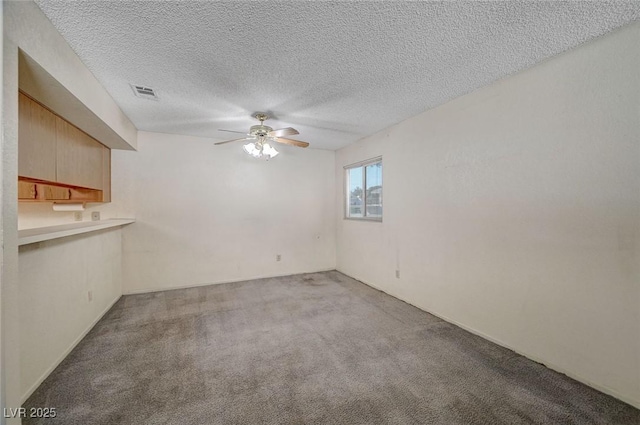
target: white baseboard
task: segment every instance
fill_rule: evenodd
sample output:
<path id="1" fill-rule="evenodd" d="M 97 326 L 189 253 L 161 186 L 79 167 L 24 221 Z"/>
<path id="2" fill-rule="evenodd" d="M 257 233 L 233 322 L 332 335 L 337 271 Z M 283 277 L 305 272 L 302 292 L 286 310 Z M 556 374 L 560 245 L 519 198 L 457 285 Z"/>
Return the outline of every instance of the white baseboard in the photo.
<path id="1" fill-rule="evenodd" d="M 231 283 L 262 279 L 292 276 L 301 274 L 318 273 L 336 270 L 335 268 L 325 269 L 300 272 L 291 272 L 283 274 L 265 275 L 228 280 L 182 285 L 167 287 L 160 287 L 136 290 L 124 292 L 124 295 L 132 295 L 157 292 L 174 290 L 179 289 L 185 289 L 198 287 Z"/>
<path id="2" fill-rule="evenodd" d="M 121 295 L 119 295 L 104 309 L 70 345 L 56 360 L 37 380 L 26 392 L 21 399 L 21 404 L 22 406 L 32 394 L 53 371 L 69 354 L 97 323 L 113 306 L 121 297 Z"/>
<path id="3" fill-rule="evenodd" d="M 366 282 L 337 269 L 341 273 L 367 285 L 375 289 L 385 293 L 437 317 L 447 322 L 455 325 L 465 330 L 510 350 L 531 360 L 544 365 L 546 367 L 569 377 L 601 392 L 607 394 L 632 406 L 640 409 L 640 400 L 635 400 L 608 387 L 594 382 L 582 376 L 550 362 L 544 359 L 513 347 L 506 343 L 482 332 L 439 313 L 416 304 L 400 296 L 394 294 L 375 285 Z"/>

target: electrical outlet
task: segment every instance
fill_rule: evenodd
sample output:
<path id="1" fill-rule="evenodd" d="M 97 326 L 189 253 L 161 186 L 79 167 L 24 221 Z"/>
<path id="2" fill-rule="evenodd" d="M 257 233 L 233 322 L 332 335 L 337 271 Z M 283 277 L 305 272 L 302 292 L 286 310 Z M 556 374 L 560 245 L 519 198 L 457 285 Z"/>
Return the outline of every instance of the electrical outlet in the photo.
<path id="1" fill-rule="evenodd" d="M 83 213 L 81 211 L 78 211 L 74 212 L 74 220 L 77 221 L 82 221 L 83 219 Z"/>
<path id="2" fill-rule="evenodd" d="M 91 217 L 92 221 L 99 221 L 100 219 L 100 213 L 99 211 L 95 211 L 91 213 Z"/>
<path id="3" fill-rule="evenodd" d="M 93 295 L 91 290 L 89 290 L 88 293 L 88 301 L 91 302 L 93 298 Z"/>
<path id="4" fill-rule="evenodd" d="M 399 280 L 400 276 L 400 270 L 396 270 L 395 273 L 396 278 L 398 278 Z"/>
<path id="5" fill-rule="evenodd" d="M 279 254 L 276 255 L 276 260 L 277 262 L 281 261 L 281 255 Z"/>

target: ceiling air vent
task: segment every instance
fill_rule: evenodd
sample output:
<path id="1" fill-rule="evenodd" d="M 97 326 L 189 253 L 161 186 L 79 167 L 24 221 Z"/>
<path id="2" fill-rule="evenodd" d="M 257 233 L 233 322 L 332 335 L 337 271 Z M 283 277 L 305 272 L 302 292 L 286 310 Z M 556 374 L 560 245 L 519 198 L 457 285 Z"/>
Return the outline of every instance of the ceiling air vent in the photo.
<path id="1" fill-rule="evenodd" d="M 146 86 L 138 85 L 134 84 L 130 84 L 131 88 L 133 89 L 134 93 L 137 97 L 143 98 L 151 100 L 159 100 L 158 96 L 154 89 Z"/>

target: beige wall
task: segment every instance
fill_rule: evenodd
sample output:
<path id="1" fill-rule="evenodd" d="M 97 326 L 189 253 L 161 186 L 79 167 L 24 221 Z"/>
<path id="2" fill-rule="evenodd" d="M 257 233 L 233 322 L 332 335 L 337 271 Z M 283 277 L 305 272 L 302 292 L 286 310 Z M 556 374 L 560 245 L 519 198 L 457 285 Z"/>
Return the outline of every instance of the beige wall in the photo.
<path id="1" fill-rule="evenodd" d="M 19 327 L 17 301 L 19 297 L 17 271 L 18 262 L 17 227 L 17 149 L 18 61 L 18 49 L 16 44 L 6 36 L 6 26 L 9 14 L 7 3 L 3 1 L 3 74 L 2 127 L 2 218 L 0 222 L 2 227 L 2 268 L 0 294 L 2 321 L 2 344 L 3 366 L 2 385 L 4 400 L 4 407 L 20 407 L 20 388 Z M 6 423 L 19 424 L 21 419 L 8 419 Z"/>
<path id="2" fill-rule="evenodd" d="M 281 154 L 270 161 L 255 160 L 244 153 L 240 143 L 214 146 L 215 140 L 185 136 L 140 132 L 138 136 L 138 151 L 128 156 L 130 173 L 126 185 L 120 191 L 134 191 L 128 198 L 136 215 L 136 223 L 123 229 L 124 293 L 138 292 L 331 269 L 335 268 L 334 171 L 334 152 L 285 146 L 278 146 Z M 276 254 L 283 256 L 281 262 L 276 262 Z"/>
<path id="3" fill-rule="evenodd" d="M 43 381 L 122 294 L 122 269 L 121 228 L 116 228 L 21 246 L 19 252 L 19 270 L 20 292 L 19 308 L 20 320 L 21 397 L 24 401 Z M 89 290 L 93 296 L 89 301 Z"/>
<path id="4" fill-rule="evenodd" d="M 640 78 L 640 23 L 636 23 L 516 75 L 417 116 L 341 150 L 336 154 L 337 268 L 343 272 L 519 352 L 639 407 L 640 403 Z M 343 220 L 343 166 L 382 154 L 384 173 L 384 222 L 378 223 Z"/>

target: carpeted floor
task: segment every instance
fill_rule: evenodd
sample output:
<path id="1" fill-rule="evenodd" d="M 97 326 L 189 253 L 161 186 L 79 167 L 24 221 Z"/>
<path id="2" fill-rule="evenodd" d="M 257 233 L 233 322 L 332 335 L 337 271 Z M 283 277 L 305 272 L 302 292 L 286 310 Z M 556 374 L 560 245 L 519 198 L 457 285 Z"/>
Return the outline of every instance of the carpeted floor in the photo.
<path id="1" fill-rule="evenodd" d="M 640 424 L 640 411 L 341 274 L 333 271 L 122 297 L 88 335 L 27 401 L 24 407 L 57 407 L 57 419 L 23 420 L 24 424 L 140 425 L 151 424 L 199 425 L 210 424 L 543 424 Z"/>

